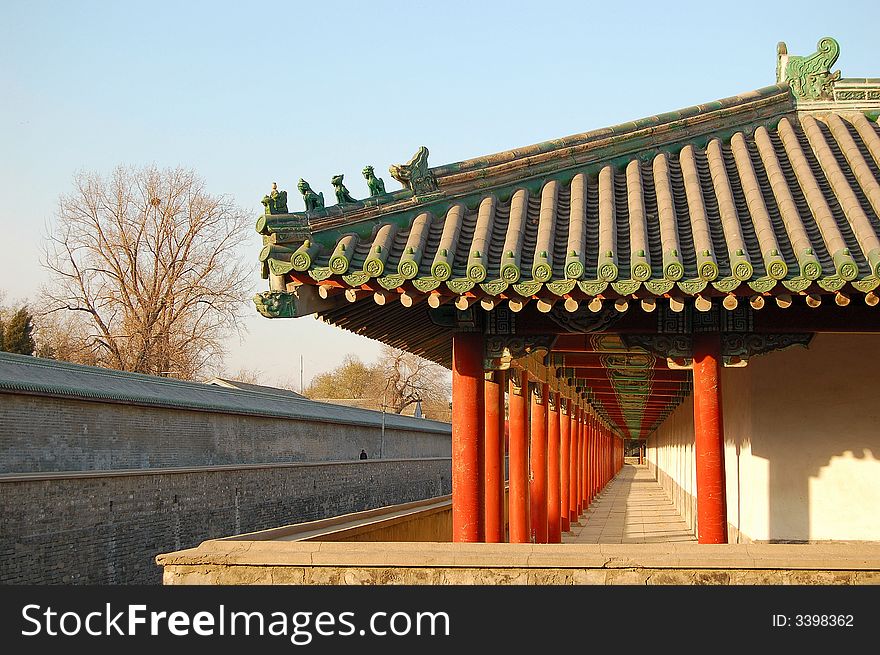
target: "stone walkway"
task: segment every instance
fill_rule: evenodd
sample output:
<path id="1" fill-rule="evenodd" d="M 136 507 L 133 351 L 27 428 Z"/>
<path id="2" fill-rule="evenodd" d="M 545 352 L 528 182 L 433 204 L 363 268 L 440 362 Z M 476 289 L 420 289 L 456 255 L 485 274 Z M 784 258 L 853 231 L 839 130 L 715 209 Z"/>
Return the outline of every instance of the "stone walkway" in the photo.
<path id="1" fill-rule="evenodd" d="M 579 522 L 573 525 L 570 533 L 563 535 L 563 543 L 587 543 L 598 544 L 631 543 L 655 543 L 679 541 L 695 542 L 696 538 L 661 487 L 654 479 L 646 465 L 625 464 L 618 475 L 593 502 L 590 508 L 581 515 Z"/>

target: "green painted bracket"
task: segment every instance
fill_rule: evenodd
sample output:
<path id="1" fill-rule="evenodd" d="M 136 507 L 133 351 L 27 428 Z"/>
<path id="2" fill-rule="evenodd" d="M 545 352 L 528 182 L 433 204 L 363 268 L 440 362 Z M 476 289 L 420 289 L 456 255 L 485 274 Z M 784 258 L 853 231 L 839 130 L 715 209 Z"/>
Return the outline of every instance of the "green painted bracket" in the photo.
<path id="1" fill-rule="evenodd" d="M 573 279 L 568 279 L 564 280 L 557 280 L 546 283 L 547 289 L 557 296 L 562 296 L 571 292 L 577 285 L 577 281 Z"/>
<path id="2" fill-rule="evenodd" d="M 543 286 L 543 283 L 536 281 L 524 281 L 512 285 L 514 290 L 521 295 L 527 298 L 537 294 Z"/>
<path id="3" fill-rule="evenodd" d="M 414 279 L 412 281 L 413 286 L 419 291 L 425 293 L 435 290 L 441 285 L 441 281 L 433 277 L 423 277 Z"/>
<path id="4" fill-rule="evenodd" d="M 765 293 L 771 291 L 776 285 L 779 280 L 768 276 L 764 276 L 751 280 L 747 283 L 751 289 L 758 293 Z"/>
<path id="5" fill-rule="evenodd" d="M 872 275 L 872 276 L 859 280 L 852 281 L 851 285 L 858 290 L 867 293 L 877 288 L 880 284 L 880 276 L 876 276 Z"/>
<path id="6" fill-rule="evenodd" d="M 398 288 L 403 284 L 405 280 L 404 276 L 397 274 L 391 274 L 376 278 L 379 285 L 388 290 L 393 290 Z"/>
<path id="7" fill-rule="evenodd" d="M 476 285 L 472 280 L 465 278 L 457 278 L 445 281 L 448 288 L 455 293 L 461 295 L 471 290 Z"/>
<path id="8" fill-rule="evenodd" d="M 612 287 L 619 295 L 626 296 L 634 293 L 641 287 L 641 282 L 637 280 L 617 280 L 610 283 Z"/>
<path id="9" fill-rule="evenodd" d="M 341 276 L 345 283 L 354 288 L 359 287 L 369 281 L 370 275 L 362 271 L 356 271 Z"/>
<path id="10" fill-rule="evenodd" d="M 695 295 L 703 291 L 707 287 L 708 283 L 707 281 L 699 278 L 683 280 L 677 281 L 677 285 L 681 290 L 690 295 Z"/>
<path id="11" fill-rule="evenodd" d="M 610 284 L 604 280 L 579 280 L 578 283 L 579 288 L 586 294 L 590 296 L 597 296 L 603 293 Z"/>
<path id="12" fill-rule="evenodd" d="M 812 285 L 813 281 L 803 277 L 795 277 L 787 279 L 781 281 L 782 285 L 789 290 L 798 293 L 804 291 Z"/>
<path id="13" fill-rule="evenodd" d="M 846 280 L 839 276 L 835 275 L 836 276 L 828 276 L 818 279 L 817 283 L 823 290 L 831 292 L 836 292 L 843 288 L 846 284 L 847 280 Z"/>
<path id="14" fill-rule="evenodd" d="M 742 283 L 742 281 L 732 276 L 726 276 L 728 277 L 719 278 L 711 282 L 712 286 L 719 291 L 726 293 L 730 293 L 737 289 Z"/>
<path id="15" fill-rule="evenodd" d="M 661 296 L 670 292 L 675 286 L 675 281 L 666 279 L 650 279 L 644 282 L 644 286 L 648 291 L 657 296 Z"/>
<path id="16" fill-rule="evenodd" d="M 479 287 L 488 294 L 494 296 L 496 296 L 506 291 L 509 285 L 505 280 L 501 279 L 480 283 Z"/>

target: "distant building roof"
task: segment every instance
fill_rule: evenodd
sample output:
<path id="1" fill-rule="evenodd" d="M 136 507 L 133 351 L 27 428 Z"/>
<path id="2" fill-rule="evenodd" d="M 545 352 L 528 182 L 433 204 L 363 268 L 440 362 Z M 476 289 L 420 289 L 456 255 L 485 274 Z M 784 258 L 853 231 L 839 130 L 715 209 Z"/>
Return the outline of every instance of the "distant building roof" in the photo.
<path id="1" fill-rule="evenodd" d="M 302 399 L 307 397 L 288 389 L 250 383 L 218 377 L 214 378 L 206 382 L 206 384 L 245 391 L 261 392 L 287 396 Z"/>
<path id="2" fill-rule="evenodd" d="M 358 425 L 382 425 L 381 412 L 318 402 L 301 397 L 286 390 L 250 385 L 260 390 L 236 388 L 119 371 L 21 355 L 0 352 L 0 393 L 17 393 L 55 396 L 92 401 L 166 407 L 189 410 L 218 412 Z M 385 426 L 391 428 L 450 433 L 449 424 L 386 413 Z"/>
<path id="3" fill-rule="evenodd" d="M 381 401 L 371 398 L 316 398 L 312 401 L 367 409 L 381 412 Z M 415 418 L 425 418 L 420 401 L 404 408 L 399 416 L 411 416 Z"/>

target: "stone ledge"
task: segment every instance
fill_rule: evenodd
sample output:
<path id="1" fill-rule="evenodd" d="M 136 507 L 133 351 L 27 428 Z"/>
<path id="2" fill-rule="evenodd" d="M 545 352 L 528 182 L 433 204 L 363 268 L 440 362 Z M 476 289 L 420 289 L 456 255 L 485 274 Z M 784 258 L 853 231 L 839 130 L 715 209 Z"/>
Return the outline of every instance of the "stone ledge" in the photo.
<path id="1" fill-rule="evenodd" d="M 468 544 L 409 542 L 276 542 L 211 540 L 195 548 L 157 556 L 156 562 L 166 569 L 165 578 L 186 572 L 186 578 L 227 569 L 250 570 L 269 567 L 275 577 L 301 576 L 292 570 L 311 570 L 310 576 L 318 575 L 315 569 L 361 569 L 398 571 L 403 580 L 426 575 L 433 579 L 433 573 L 416 573 L 421 569 L 436 569 L 449 572 L 459 569 L 482 571 L 476 579 L 494 580 L 496 575 L 521 577 L 525 572 L 540 577 L 550 575 L 579 576 L 591 571 L 643 571 L 650 575 L 681 570 L 714 572 L 783 571 L 844 571 L 880 574 L 880 543 L 793 544 L 763 544 L 705 545 L 689 543 L 631 544 Z"/>

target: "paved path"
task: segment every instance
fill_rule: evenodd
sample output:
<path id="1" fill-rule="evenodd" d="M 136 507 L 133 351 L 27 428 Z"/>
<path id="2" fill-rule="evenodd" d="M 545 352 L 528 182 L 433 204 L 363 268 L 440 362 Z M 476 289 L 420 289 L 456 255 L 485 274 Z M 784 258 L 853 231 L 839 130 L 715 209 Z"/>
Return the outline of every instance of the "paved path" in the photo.
<path id="1" fill-rule="evenodd" d="M 654 543 L 680 541 L 696 542 L 696 538 L 661 487 L 654 479 L 645 465 L 625 464 L 619 474 L 594 501 L 590 508 L 582 514 L 578 523 L 573 525 L 571 533 L 563 535 L 563 543 Z"/>

